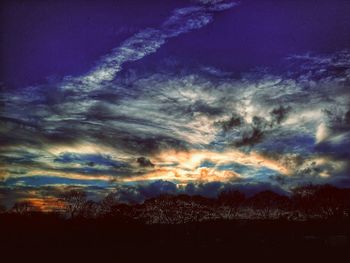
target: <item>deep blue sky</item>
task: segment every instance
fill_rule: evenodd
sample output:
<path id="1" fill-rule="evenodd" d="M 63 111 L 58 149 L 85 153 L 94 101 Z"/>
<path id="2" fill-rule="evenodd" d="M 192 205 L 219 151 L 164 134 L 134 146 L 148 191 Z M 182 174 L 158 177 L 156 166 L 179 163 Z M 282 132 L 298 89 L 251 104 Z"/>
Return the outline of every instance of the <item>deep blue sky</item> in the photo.
<path id="1" fill-rule="evenodd" d="M 52 76 L 79 75 L 89 70 L 96 60 L 116 46 L 122 41 L 141 29 L 157 26 L 165 20 L 174 8 L 190 5 L 190 1 L 79 1 L 5 1 L 1 6 L 1 62 L 0 79 L 8 86 L 20 87 L 44 82 L 47 77 Z M 151 65 L 158 65 L 165 58 L 175 58 L 182 63 L 190 63 L 215 66 L 232 71 L 245 71 L 252 68 L 278 65 L 285 56 L 307 52 L 330 53 L 350 46 L 350 38 L 348 33 L 350 26 L 350 1 L 342 0 L 333 1 L 327 0 L 300 1 L 260 0 L 242 0 L 240 6 L 218 15 L 215 22 L 191 34 L 185 34 L 167 43 L 158 52 L 139 61 L 133 65 L 147 68 Z"/>

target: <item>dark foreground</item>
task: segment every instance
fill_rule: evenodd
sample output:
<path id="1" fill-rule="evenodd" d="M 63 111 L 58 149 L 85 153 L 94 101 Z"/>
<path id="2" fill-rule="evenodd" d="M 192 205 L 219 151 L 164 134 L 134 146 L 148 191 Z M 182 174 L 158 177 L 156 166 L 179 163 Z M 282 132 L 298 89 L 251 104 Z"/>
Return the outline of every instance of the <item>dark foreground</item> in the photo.
<path id="1" fill-rule="evenodd" d="M 81 260 L 87 258 L 95 258 L 102 262 L 105 258 L 113 259 L 112 262 L 126 262 L 138 259 L 144 261 L 159 261 L 195 259 L 211 259 L 215 262 L 233 262 L 236 258 L 254 259 L 307 260 L 321 259 L 342 262 L 346 262 L 350 257 L 350 224 L 348 220 L 337 221 L 331 220 L 294 222 L 284 220 L 256 221 L 241 220 L 231 221 L 220 221 L 170 225 L 148 225 L 135 222 L 131 223 L 119 222 L 112 218 L 104 219 L 83 219 L 67 220 L 51 215 L 21 216 L 5 215 L 0 217 L 1 225 L 0 245 L 2 258 L 11 258 L 11 262 L 16 262 L 16 259 L 43 258 L 47 260 L 54 259 L 76 258 Z"/>

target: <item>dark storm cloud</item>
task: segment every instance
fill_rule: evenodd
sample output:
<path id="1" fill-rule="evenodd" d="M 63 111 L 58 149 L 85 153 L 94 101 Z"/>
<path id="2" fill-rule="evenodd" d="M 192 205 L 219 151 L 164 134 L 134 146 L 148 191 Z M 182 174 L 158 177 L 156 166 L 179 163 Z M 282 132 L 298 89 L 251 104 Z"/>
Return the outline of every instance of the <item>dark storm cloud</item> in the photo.
<path id="1" fill-rule="evenodd" d="M 209 182 L 211 183 L 193 184 L 189 184 L 185 187 L 184 191 L 186 194 L 195 195 L 200 195 L 213 198 L 217 196 L 220 192 L 224 190 L 225 186 L 225 184 L 221 182 Z"/>
<path id="2" fill-rule="evenodd" d="M 280 106 L 278 107 L 273 109 L 270 113 L 270 114 L 272 117 L 272 121 L 271 125 L 278 124 L 279 124 L 287 118 L 287 115 L 288 113 L 291 109 L 288 107 Z"/>
<path id="3" fill-rule="evenodd" d="M 161 195 L 166 194 L 175 194 L 180 193 L 177 188 L 175 183 L 170 182 L 161 180 L 154 182 L 136 185 L 117 185 L 113 191 L 115 195 L 119 202 L 128 203 L 141 203 L 147 199 Z"/>
<path id="4" fill-rule="evenodd" d="M 226 190 L 237 190 L 242 192 L 249 196 L 251 196 L 259 192 L 266 190 L 270 190 L 280 194 L 287 194 L 289 193 L 278 186 L 268 183 L 256 183 L 249 182 L 233 184 L 218 182 L 213 182 L 200 184 L 196 183 L 191 183 L 181 188 L 177 188 L 175 183 L 164 181 L 156 181 L 148 184 L 136 186 L 120 186 L 115 190 L 116 196 L 120 201 L 130 203 L 136 202 L 139 203 L 147 199 L 159 196 L 165 194 L 178 194 L 199 195 L 211 198 L 216 198 L 219 193 Z"/>
<path id="5" fill-rule="evenodd" d="M 344 107 L 340 107 L 337 105 L 333 105 L 323 110 L 327 118 L 327 124 L 329 128 L 336 132 L 340 132 L 345 131 L 349 132 L 350 130 L 350 106 Z"/>
<path id="6" fill-rule="evenodd" d="M 225 120 L 221 120 L 215 123 L 217 126 L 221 127 L 224 132 L 229 132 L 232 130 L 240 130 L 241 132 L 240 138 L 236 139 L 233 143 L 236 147 L 247 146 L 251 146 L 256 144 L 262 141 L 267 133 L 272 130 L 278 127 L 287 117 L 288 112 L 290 111 L 290 107 L 279 106 L 270 110 L 270 115 L 266 118 L 270 117 L 269 121 L 263 117 L 253 116 L 251 123 L 247 123 L 241 115 L 236 113 L 232 113 L 232 115 L 229 119 Z"/>
<path id="7" fill-rule="evenodd" d="M 277 184 L 273 184 L 269 182 L 246 182 L 248 183 L 244 183 L 233 185 L 229 185 L 225 186 L 223 190 L 227 190 L 228 189 L 233 190 L 237 190 L 243 193 L 248 197 L 252 196 L 257 193 L 268 190 L 278 193 L 282 195 L 288 195 L 288 192 L 282 188 Z"/>
<path id="8" fill-rule="evenodd" d="M 136 158 L 138 159 L 136 160 L 140 167 L 154 167 L 154 165 L 150 160 L 145 157 L 138 157 L 140 158 Z"/>
<path id="9" fill-rule="evenodd" d="M 137 185 L 117 185 L 109 190 L 112 191 L 119 202 L 128 203 L 142 203 L 147 199 L 166 194 L 174 195 L 178 194 L 199 195 L 212 198 L 216 198 L 220 192 L 231 189 L 238 190 L 244 193 L 248 196 L 254 195 L 254 194 L 264 190 L 270 190 L 282 194 L 287 194 L 289 193 L 276 185 L 273 185 L 269 183 L 249 183 L 249 182 L 237 184 L 227 184 L 220 182 L 214 182 L 201 184 L 193 183 L 188 184 L 184 187 L 178 188 L 175 183 L 167 181 L 160 180 L 154 182 Z M 96 189 L 100 192 L 100 187 Z M 92 188 L 88 188 L 92 192 Z"/>
<path id="10" fill-rule="evenodd" d="M 237 127 L 241 126 L 244 122 L 243 117 L 236 113 L 232 113 L 232 115 L 229 119 L 225 120 L 222 120 L 215 123 L 217 125 L 221 127 L 222 127 L 223 131 L 226 132 L 236 127 Z"/>
<path id="11" fill-rule="evenodd" d="M 136 154 L 154 154 L 159 152 L 163 150 L 172 149 L 185 150 L 189 144 L 189 143 L 183 141 L 179 139 L 164 135 L 149 135 L 149 136 L 141 134 L 140 135 L 128 134 L 124 135 L 126 136 L 121 137 L 116 146 L 117 147 L 124 148 Z"/>
<path id="12" fill-rule="evenodd" d="M 254 116 L 252 120 L 252 122 L 251 126 L 247 129 L 243 131 L 242 136 L 240 140 L 234 142 L 235 145 L 239 147 L 242 146 L 248 146 L 256 144 L 262 141 L 263 139 L 266 128 L 269 125 L 265 119 L 260 117 Z"/>
<path id="13" fill-rule="evenodd" d="M 161 195 L 162 194 L 176 194 L 177 190 L 176 184 L 171 182 L 159 180 L 154 182 L 147 185 L 141 185 L 137 188 L 140 194 L 143 198 L 149 198 Z"/>

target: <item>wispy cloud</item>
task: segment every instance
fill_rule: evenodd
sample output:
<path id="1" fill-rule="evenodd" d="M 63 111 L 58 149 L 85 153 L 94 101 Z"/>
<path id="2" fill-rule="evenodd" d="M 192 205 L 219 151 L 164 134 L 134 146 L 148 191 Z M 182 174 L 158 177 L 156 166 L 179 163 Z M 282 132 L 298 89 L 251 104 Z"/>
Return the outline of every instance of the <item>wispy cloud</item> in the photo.
<path id="1" fill-rule="evenodd" d="M 234 7 L 237 3 L 229 2 L 219 2 L 213 1 L 205 3 L 207 5 L 198 5 L 176 9 L 173 13 L 162 25 L 157 28 L 148 28 L 139 32 L 126 40 L 118 47 L 108 54 L 103 57 L 92 70 L 85 75 L 74 78 L 68 77 L 62 87 L 64 89 L 68 89 L 90 91 L 101 88 L 100 83 L 113 80 L 118 72 L 120 72 L 124 63 L 139 60 L 146 56 L 156 52 L 160 47 L 166 43 L 167 39 L 173 38 L 185 33 L 201 28 L 213 21 L 213 13 L 223 11 Z"/>

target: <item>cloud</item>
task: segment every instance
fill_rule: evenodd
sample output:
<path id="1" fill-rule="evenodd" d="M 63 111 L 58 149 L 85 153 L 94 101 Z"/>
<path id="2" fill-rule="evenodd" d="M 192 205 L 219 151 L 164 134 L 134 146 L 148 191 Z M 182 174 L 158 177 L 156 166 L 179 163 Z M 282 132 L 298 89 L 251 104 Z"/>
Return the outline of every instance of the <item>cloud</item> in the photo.
<path id="1" fill-rule="evenodd" d="M 177 193 L 183 185 L 188 192 L 213 195 L 228 185 L 240 185 L 253 192 L 254 184 L 276 185 L 285 189 L 298 183 L 317 182 L 345 183 L 349 181 L 347 160 L 350 138 L 349 52 L 345 51 L 325 56 L 312 55 L 294 56 L 288 59 L 292 64 L 286 72 L 279 75 L 266 72 L 251 72 L 238 78 L 212 67 L 203 71 L 203 66 L 184 69 L 178 74 L 165 67 L 161 72 L 126 71 L 124 75 L 117 76 L 127 62 L 137 61 L 157 51 L 169 39 L 203 27 L 212 21 L 214 12 L 231 8 L 233 4 L 221 1 L 202 1 L 202 4 L 175 10 L 171 16 L 157 28 L 145 29 L 132 36 L 100 60 L 93 69 L 83 76 L 65 78 L 61 81 L 17 90 L 6 89 L 0 93 L 0 160 L 2 164 L 0 177 L 3 189 L 23 189 L 26 185 L 33 190 L 49 186 L 63 188 L 73 185 L 90 189 L 97 185 L 99 193 L 103 188 L 120 187 L 120 198 L 124 200 L 139 200 L 160 193 Z"/>
<path id="2" fill-rule="evenodd" d="M 54 162 L 62 163 L 66 164 L 68 163 L 83 164 L 93 167 L 97 165 L 113 167 L 117 168 L 119 167 L 126 166 L 126 164 L 124 163 L 112 160 L 110 156 L 106 155 L 84 154 L 65 153 L 61 153 L 58 157 L 54 159 Z"/>
<path id="3" fill-rule="evenodd" d="M 79 186 L 88 186 L 109 187 L 109 181 L 103 180 L 99 180 L 99 177 L 88 180 L 85 178 L 79 179 L 75 179 L 64 177 L 42 176 L 23 176 L 21 177 L 16 177 L 10 178 L 6 181 L 6 185 L 14 187 L 15 186 L 29 186 L 33 187 L 52 186 L 72 185 Z"/>
<path id="4" fill-rule="evenodd" d="M 272 119 L 272 125 L 275 124 L 281 124 L 281 122 L 285 120 L 287 117 L 288 112 L 291 110 L 290 107 L 285 107 L 281 105 L 279 107 L 275 108 L 270 112 Z"/>
<path id="5" fill-rule="evenodd" d="M 139 166 L 144 167 L 149 167 L 153 168 L 155 165 L 148 159 L 144 157 L 138 157 L 140 158 L 136 158 L 138 159 L 136 160 L 139 165 Z"/>
<path id="6" fill-rule="evenodd" d="M 230 189 L 241 191 L 248 196 L 251 196 L 259 192 L 266 190 L 270 190 L 280 194 L 285 195 L 289 193 L 278 186 L 268 183 L 258 183 L 246 182 L 233 184 L 220 182 L 198 183 L 190 183 L 177 188 L 175 183 L 161 180 L 144 185 L 130 186 L 120 186 L 115 190 L 116 196 L 121 202 L 134 203 L 140 203 L 150 198 L 165 194 L 178 194 L 199 195 L 215 199 L 220 192 Z"/>
<path id="7" fill-rule="evenodd" d="M 319 143 L 323 141 L 329 137 L 330 133 L 330 132 L 325 124 L 325 123 L 322 122 L 317 128 L 316 135 L 315 134 L 316 138 L 316 142 Z"/>
<path id="8" fill-rule="evenodd" d="M 215 123 L 216 125 L 221 126 L 224 132 L 227 132 L 234 128 L 241 126 L 244 122 L 243 117 L 236 113 L 232 113 L 232 116 L 225 120 L 221 120 Z"/>
<path id="9" fill-rule="evenodd" d="M 175 195 L 180 194 L 195 195 L 199 195 L 215 199 L 220 192 L 230 189 L 238 190 L 244 193 L 248 196 L 251 196 L 263 190 L 270 190 L 280 194 L 287 194 L 289 193 L 278 186 L 268 183 L 255 183 L 251 182 L 235 183 L 236 184 L 218 182 L 200 183 L 191 183 L 178 187 L 175 183 L 163 180 L 160 180 L 149 183 L 136 185 L 118 185 L 113 191 L 116 197 L 119 202 L 130 203 L 142 203 L 147 199 L 166 194 Z"/>
<path id="10" fill-rule="evenodd" d="M 80 89 L 86 91 L 91 91 L 99 88 L 103 82 L 113 80 L 118 72 L 122 71 L 122 67 L 125 63 L 139 60 L 146 56 L 156 52 L 161 46 L 165 44 L 167 39 L 173 38 L 185 33 L 201 28 L 210 23 L 213 19 L 212 13 L 226 10 L 235 6 L 235 3 L 223 3 L 213 1 L 206 3 L 208 5 L 199 5 L 176 9 L 168 19 L 158 28 L 148 28 L 139 32 L 126 40 L 118 47 L 114 49 L 111 53 L 104 56 L 90 72 L 83 76 L 75 78 L 67 77 L 63 85 L 63 89 Z"/>

